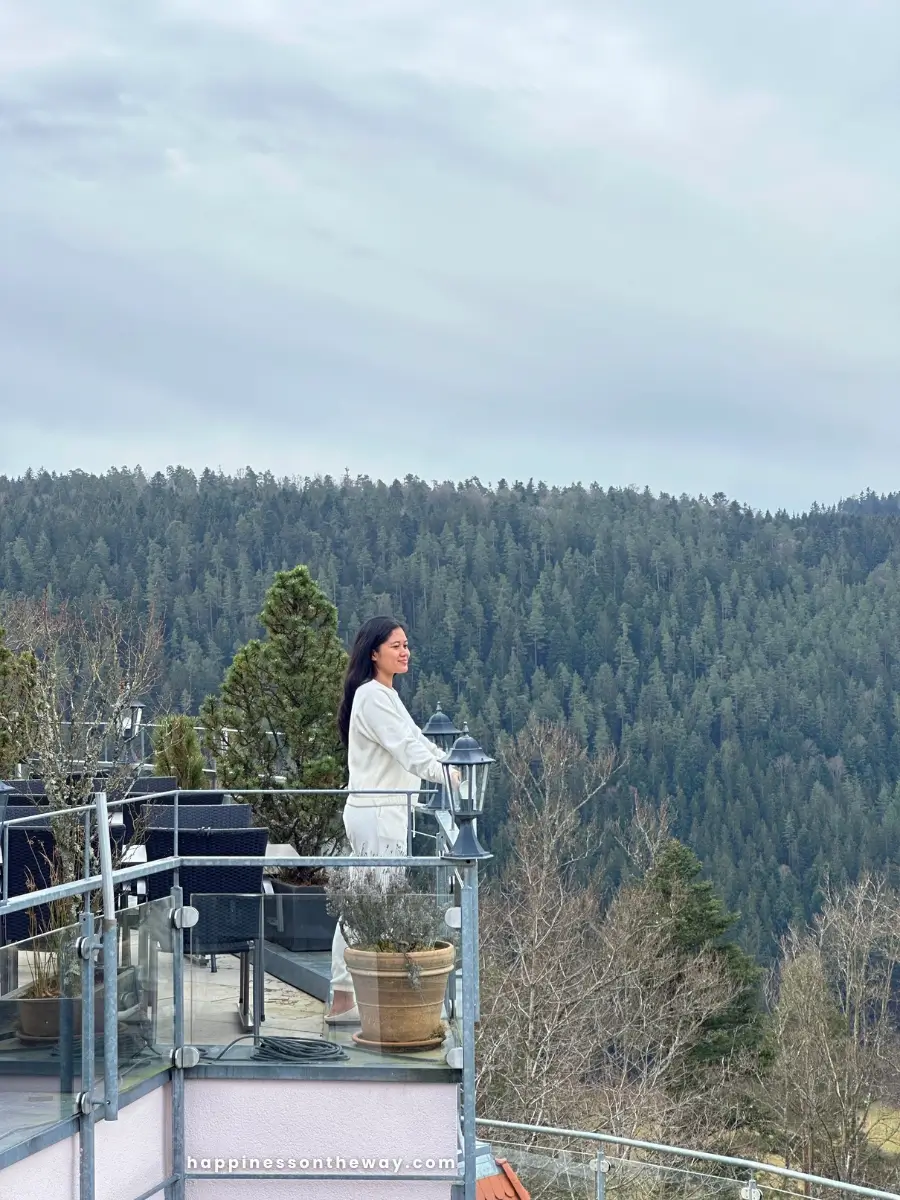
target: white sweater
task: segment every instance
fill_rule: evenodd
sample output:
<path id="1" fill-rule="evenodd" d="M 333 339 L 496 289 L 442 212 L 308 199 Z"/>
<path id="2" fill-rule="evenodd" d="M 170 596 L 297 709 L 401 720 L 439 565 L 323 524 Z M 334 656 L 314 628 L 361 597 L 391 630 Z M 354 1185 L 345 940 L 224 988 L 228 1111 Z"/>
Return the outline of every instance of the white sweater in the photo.
<path id="1" fill-rule="evenodd" d="M 443 783 L 442 753 L 418 728 L 395 690 L 373 679 L 359 687 L 354 696 L 349 727 L 348 745 L 349 791 L 419 792 L 421 779 L 438 784 Z M 346 802 L 354 808 L 406 803 L 406 795 L 351 795 Z"/>

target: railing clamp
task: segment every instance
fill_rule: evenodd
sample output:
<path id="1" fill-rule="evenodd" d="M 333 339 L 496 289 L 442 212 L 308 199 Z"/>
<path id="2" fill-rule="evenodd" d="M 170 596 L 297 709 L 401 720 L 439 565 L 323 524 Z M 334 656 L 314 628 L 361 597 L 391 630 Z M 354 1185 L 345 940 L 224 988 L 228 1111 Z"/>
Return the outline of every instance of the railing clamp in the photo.
<path id="1" fill-rule="evenodd" d="M 199 1064 L 201 1055 L 199 1048 L 189 1045 L 178 1047 L 172 1051 L 172 1065 L 175 1069 L 182 1070 L 189 1069 L 195 1067 Z"/>
<path id="2" fill-rule="evenodd" d="M 462 921 L 462 912 L 461 907 L 457 906 L 448 908 L 444 914 L 444 921 L 447 927 L 451 929 L 461 929 Z"/>
<path id="3" fill-rule="evenodd" d="M 77 956 L 84 961 L 92 959 L 95 963 L 98 961 L 102 943 L 93 938 L 87 937 L 79 937 L 75 943 L 75 948 Z"/>
<path id="4" fill-rule="evenodd" d="M 171 914 L 172 926 L 176 929 L 188 929 L 196 926 L 199 920 L 199 911 L 194 907 L 186 905 L 173 909 Z"/>
<path id="5" fill-rule="evenodd" d="M 76 1109 L 81 1115 L 86 1116 L 90 1115 L 93 1111 L 94 1105 L 93 1099 L 90 1093 L 86 1092 L 82 1092 L 77 1095 L 75 1099 L 75 1105 Z"/>

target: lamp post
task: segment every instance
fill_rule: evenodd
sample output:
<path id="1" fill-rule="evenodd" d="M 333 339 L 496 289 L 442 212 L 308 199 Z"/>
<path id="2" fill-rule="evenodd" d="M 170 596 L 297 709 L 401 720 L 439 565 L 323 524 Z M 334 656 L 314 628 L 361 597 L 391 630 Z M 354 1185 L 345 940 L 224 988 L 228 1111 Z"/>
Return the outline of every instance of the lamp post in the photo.
<path id="1" fill-rule="evenodd" d="M 457 837 L 447 855 L 451 860 L 461 862 L 474 862 L 491 858 L 491 854 L 479 844 L 473 823 L 483 811 L 490 766 L 495 760 L 486 754 L 465 726 L 462 734 L 455 742 L 443 761 L 446 791 L 450 799 L 450 808 L 458 830 Z"/>
<path id="2" fill-rule="evenodd" d="M 439 704 L 423 728 L 422 732 L 442 750 L 448 752 L 462 732 L 442 710 Z M 449 795 L 445 787 L 436 791 L 432 791 L 423 807 L 427 810 L 433 812 L 450 811 L 451 805 Z"/>
<path id="3" fill-rule="evenodd" d="M 457 829 L 455 842 L 443 852 L 448 860 L 460 864 L 459 909 L 462 949 L 461 973 L 462 1011 L 462 1122 L 466 1200 L 474 1199 L 476 1183 L 475 1076 L 475 1026 L 480 1017 L 478 945 L 478 880 L 479 864 L 493 856 L 478 843 L 474 822 L 483 811 L 490 766 L 494 761 L 480 746 L 465 726 L 442 762 L 446 788 Z M 454 1009 L 460 987 L 454 982 Z"/>

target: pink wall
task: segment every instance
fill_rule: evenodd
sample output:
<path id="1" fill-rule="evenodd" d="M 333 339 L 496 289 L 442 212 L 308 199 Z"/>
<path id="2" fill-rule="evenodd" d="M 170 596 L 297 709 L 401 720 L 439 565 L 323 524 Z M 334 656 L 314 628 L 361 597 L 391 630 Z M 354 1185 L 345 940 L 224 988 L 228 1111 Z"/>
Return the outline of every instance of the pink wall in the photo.
<path id="1" fill-rule="evenodd" d="M 95 1128 L 96 1200 L 132 1200 L 168 1174 L 169 1086 L 158 1089 L 122 1109 L 116 1122 L 98 1122 Z M 55 1144 L 3 1170 L 0 1174 L 0 1197 L 18 1200 L 78 1200 L 79 1144 L 76 1137 Z"/>
<path id="2" fill-rule="evenodd" d="M 341 1156 L 347 1160 L 367 1158 L 392 1160 L 384 1181 L 345 1180 L 329 1181 L 277 1180 L 279 1172 L 273 1165 L 271 1180 L 246 1180 L 223 1185 L 214 1181 L 190 1181 L 186 1192 L 190 1200 L 216 1200 L 226 1194 L 236 1200 L 395 1200 L 448 1200 L 451 1184 L 444 1182 L 415 1184 L 389 1179 L 397 1159 L 405 1172 L 414 1170 L 412 1159 L 455 1159 L 457 1144 L 457 1089 L 455 1085 L 377 1082 L 187 1080 L 186 1153 L 199 1164 L 193 1169 L 206 1170 L 203 1160 L 258 1158 L 262 1168 L 265 1160 L 294 1159 L 300 1171 L 303 1161 Z"/>
<path id="3" fill-rule="evenodd" d="M 186 1083 L 186 1151 L 204 1171 L 203 1160 L 243 1158 L 296 1159 L 298 1171 L 303 1160 L 333 1157 L 391 1159 L 384 1181 L 280 1181 L 273 1163 L 272 1180 L 192 1181 L 187 1186 L 187 1200 L 350 1200 L 447 1200 L 451 1192 L 448 1182 L 413 1184 L 389 1179 L 395 1160 L 401 1160 L 403 1170 L 413 1170 L 411 1159 L 456 1159 L 457 1088 L 450 1084 L 187 1079 Z M 96 1123 L 97 1200 L 132 1200 L 169 1173 L 170 1088 L 167 1084 L 121 1110 L 118 1121 Z M 58 1143 L 0 1172 L 0 1199 L 5 1200 L 78 1200 L 78 1138 Z"/>

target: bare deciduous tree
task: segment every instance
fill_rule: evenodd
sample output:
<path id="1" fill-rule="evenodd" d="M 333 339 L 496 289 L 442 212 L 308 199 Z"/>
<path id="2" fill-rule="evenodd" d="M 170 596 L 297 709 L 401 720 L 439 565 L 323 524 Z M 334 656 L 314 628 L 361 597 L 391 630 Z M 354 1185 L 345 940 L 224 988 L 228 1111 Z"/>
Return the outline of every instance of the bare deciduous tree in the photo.
<path id="1" fill-rule="evenodd" d="M 676 1131 L 689 1129 L 692 1144 L 723 1139 L 717 1089 L 729 1082 L 723 1065 L 699 1074 L 688 1066 L 688 1057 L 709 1017 L 725 1010 L 735 996 L 714 956 L 698 952 L 687 962 L 674 946 L 660 904 L 637 884 L 624 888 L 605 910 L 597 883 L 581 870 L 597 836 L 591 806 L 617 770 L 615 756 L 592 758 L 563 727 L 533 722 L 500 756 L 513 781 L 509 815 L 510 860 L 499 878 L 485 890 L 482 902 L 482 1015 L 478 1040 L 478 1101 L 482 1115 L 534 1124 L 558 1125 L 672 1140 Z M 670 838 L 665 823 L 638 805 L 634 837 L 645 858 Z"/>
<path id="2" fill-rule="evenodd" d="M 895 1107 L 900 1069 L 900 1038 L 896 1027 L 893 992 L 900 970 L 900 897 L 881 879 L 867 876 L 841 894 L 828 889 L 822 910 L 811 930 L 791 933 L 782 943 L 781 959 L 769 985 L 776 1053 L 774 1065 L 761 1090 L 761 1103 L 775 1133 L 773 1141 L 790 1165 L 846 1181 L 897 1186 L 900 1170 L 880 1149 L 900 1136 L 900 1116 Z"/>
<path id="3" fill-rule="evenodd" d="M 41 600 L 17 600 L 6 606 L 3 615 L 11 648 L 33 655 L 33 676 L 25 696 L 28 762 L 44 780 L 50 807 L 62 810 L 84 804 L 93 792 L 93 782 L 105 760 L 113 762 L 106 785 L 114 793 L 135 772 L 124 751 L 130 730 L 130 704 L 145 695 L 155 682 L 162 643 L 161 629 L 153 616 L 129 624 L 117 609 L 100 603 L 85 614 L 66 604 L 54 605 L 46 594 Z M 57 820 L 54 824 L 61 882 L 77 878 L 82 869 L 83 843 L 79 821 Z"/>

